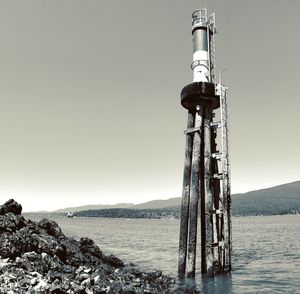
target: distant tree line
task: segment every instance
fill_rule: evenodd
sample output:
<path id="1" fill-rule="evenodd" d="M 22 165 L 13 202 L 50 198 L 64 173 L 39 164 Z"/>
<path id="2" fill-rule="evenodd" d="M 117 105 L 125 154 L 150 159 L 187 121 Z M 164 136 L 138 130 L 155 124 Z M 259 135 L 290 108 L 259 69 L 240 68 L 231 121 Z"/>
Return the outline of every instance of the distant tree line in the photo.
<path id="1" fill-rule="evenodd" d="M 284 202 L 283 201 L 275 203 L 270 201 L 266 201 L 266 199 L 261 199 L 261 201 L 256 203 L 251 203 L 249 200 L 247 203 L 240 201 L 237 197 L 236 202 L 232 201 L 232 214 L 238 216 L 242 216 L 265 215 L 265 216 L 272 215 L 278 215 L 295 214 L 299 214 L 300 210 L 299 201 L 294 201 L 292 200 Z"/>
<path id="2" fill-rule="evenodd" d="M 233 215 L 236 216 L 264 216 L 277 215 L 300 214 L 300 208 L 286 209 L 271 208 L 267 209 L 251 209 L 243 208 L 245 209 L 241 209 L 237 210 L 238 209 L 233 209 Z"/>
<path id="3" fill-rule="evenodd" d="M 93 210 L 79 211 L 74 213 L 74 216 L 83 217 L 95 217 L 118 218 L 136 218 L 159 219 L 180 219 L 180 211 L 179 207 L 175 208 L 149 209 L 129 209 L 123 208 L 105 209 Z"/>
<path id="4" fill-rule="evenodd" d="M 120 208 L 106 209 L 88 210 L 75 212 L 73 216 L 82 217 L 93 217 L 116 218 L 135 218 L 139 219 L 143 218 L 150 219 L 180 219 L 180 207 L 171 207 L 173 208 L 149 209 L 136 209 Z M 233 207 L 232 215 L 237 216 L 242 216 L 275 215 L 296 214 L 300 214 L 300 208 L 284 209 L 279 209 L 274 207 L 270 207 L 262 209 L 261 207 L 256 209 L 252 207 Z"/>

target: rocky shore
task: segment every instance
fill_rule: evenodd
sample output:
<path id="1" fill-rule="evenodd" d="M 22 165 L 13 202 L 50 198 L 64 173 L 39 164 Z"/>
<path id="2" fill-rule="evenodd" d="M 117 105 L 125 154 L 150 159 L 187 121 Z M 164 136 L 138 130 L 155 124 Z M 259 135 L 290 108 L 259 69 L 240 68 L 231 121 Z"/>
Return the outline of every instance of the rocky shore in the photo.
<path id="1" fill-rule="evenodd" d="M 22 206 L 12 199 L 0 207 L 0 293 L 49 293 L 53 294 L 76 293 L 80 294 L 105 293 L 154 293 L 174 293 L 174 279 L 163 275 L 160 271 L 143 272 L 131 264 L 126 264 L 113 255 L 105 256 L 92 239 L 82 238 L 78 241 L 72 238 L 66 237 L 57 223 L 51 220 L 44 219 L 39 222 L 34 222 L 22 216 Z"/>

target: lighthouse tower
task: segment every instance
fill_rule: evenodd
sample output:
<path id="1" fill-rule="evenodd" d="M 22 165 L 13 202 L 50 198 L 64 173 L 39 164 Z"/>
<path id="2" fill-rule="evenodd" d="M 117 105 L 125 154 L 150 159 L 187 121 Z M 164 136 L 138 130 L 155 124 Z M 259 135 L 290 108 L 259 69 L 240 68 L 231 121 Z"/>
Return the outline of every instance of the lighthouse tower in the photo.
<path id="1" fill-rule="evenodd" d="M 231 272 L 231 222 L 230 215 L 231 207 L 230 176 L 228 146 L 228 126 L 227 89 L 221 80 L 216 84 L 215 43 L 216 28 L 215 23 L 215 13 L 208 16 L 206 8 L 195 11 L 192 15 L 193 60 L 191 67 L 193 74 L 193 82 L 182 89 L 181 96 L 181 104 L 188 111 L 187 128 L 185 132 L 186 140 L 180 226 L 178 272 L 179 277 L 194 277 L 196 268 L 196 257 L 200 258 L 199 267 L 197 266 L 201 273 L 210 276 L 220 273 Z M 221 146 L 221 151 L 217 150 L 217 140 Z M 217 115 L 221 119 L 217 121 L 212 121 Z"/>

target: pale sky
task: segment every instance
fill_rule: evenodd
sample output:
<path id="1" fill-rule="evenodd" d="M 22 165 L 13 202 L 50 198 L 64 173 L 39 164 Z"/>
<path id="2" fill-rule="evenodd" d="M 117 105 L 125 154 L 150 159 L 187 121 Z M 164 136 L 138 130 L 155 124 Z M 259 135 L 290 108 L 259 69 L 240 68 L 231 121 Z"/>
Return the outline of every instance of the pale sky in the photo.
<path id="1" fill-rule="evenodd" d="M 164 199 L 181 196 L 185 139 L 183 134 L 186 124 L 187 112 L 180 104 L 180 90 L 193 80 L 190 65 L 192 60 L 191 15 L 194 10 L 205 6 L 216 15 L 218 33 L 216 41 L 216 60 L 219 69 L 228 69 L 224 75 L 229 87 L 230 137 L 233 193 L 244 192 L 300 179 L 299 95 L 300 45 L 299 37 L 300 19 L 300 0 L 230 0 L 224 1 L 162 0 L 0 0 L 0 203 L 13 198 L 22 204 L 25 211 L 46 210 L 89 204 L 111 204 L 121 202 L 139 203 L 154 199 Z"/>

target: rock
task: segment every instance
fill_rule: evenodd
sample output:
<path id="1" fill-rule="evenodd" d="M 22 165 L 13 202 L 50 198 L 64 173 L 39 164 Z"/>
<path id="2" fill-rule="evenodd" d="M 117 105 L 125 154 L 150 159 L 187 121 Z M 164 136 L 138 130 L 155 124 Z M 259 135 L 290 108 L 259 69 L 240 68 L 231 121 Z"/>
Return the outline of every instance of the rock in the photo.
<path id="1" fill-rule="evenodd" d="M 35 271 L 34 271 L 30 273 L 32 275 L 30 276 L 37 277 L 41 277 L 41 274 Z"/>
<path id="2" fill-rule="evenodd" d="M 12 263 L 9 263 L 9 259 L 7 258 L 5 259 L 0 259 L 0 271 L 5 271 L 7 267 L 10 267 L 8 266 Z"/>
<path id="3" fill-rule="evenodd" d="M 103 287 L 97 289 L 97 293 L 102 294 L 103 294 L 107 293 L 108 289 L 109 288 Z"/>
<path id="4" fill-rule="evenodd" d="M 94 257 L 101 259 L 103 256 L 102 252 L 99 248 L 99 247 L 95 245 L 94 241 L 88 238 L 81 238 L 79 242 L 80 244 L 80 249 L 84 254 L 88 254 Z"/>
<path id="5" fill-rule="evenodd" d="M 100 280 L 101 282 L 101 277 L 98 275 L 94 277 L 94 283 L 95 285 L 99 284 Z"/>
<path id="6" fill-rule="evenodd" d="M 175 282 L 170 278 L 162 275 L 161 271 L 155 271 L 144 273 L 132 265 L 124 265 L 123 261 L 113 255 L 105 256 L 95 242 L 88 238 L 82 238 L 78 241 L 72 238 L 66 237 L 56 222 L 47 219 L 43 219 L 37 223 L 26 219 L 20 214 L 23 207 L 11 199 L 0 207 L 0 293 L 47 293 L 58 294 L 71 293 L 78 294 L 105 293 L 109 294 L 120 293 L 162 293 L 167 294 L 174 293 L 171 288 Z"/>
<path id="7" fill-rule="evenodd" d="M 138 278 L 137 278 L 133 280 L 133 285 L 138 287 L 141 286 L 141 280 Z"/>
<path id="8" fill-rule="evenodd" d="M 40 255 L 37 253 L 33 251 L 31 252 L 26 252 L 23 254 L 23 258 L 24 257 L 31 261 L 37 261 L 35 260 L 39 259 Z"/>
<path id="9" fill-rule="evenodd" d="M 85 287 L 80 285 L 74 284 L 72 286 L 73 292 L 71 293 L 82 294 L 86 294 L 85 291 Z"/>
<path id="10" fill-rule="evenodd" d="M 82 274 L 80 274 L 78 278 L 79 278 L 79 281 L 82 281 L 89 278 L 89 275 L 84 273 Z"/>
<path id="11" fill-rule="evenodd" d="M 91 286 L 91 280 L 92 279 L 88 278 L 86 279 L 81 282 L 81 286 L 87 287 Z"/>
<path id="12" fill-rule="evenodd" d="M 87 264 L 90 260 L 88 256 L 86 256 L 82 253 L 80 249 L 79 244 L 75 239 L 71 238 L 62 238 L 64 239 L 60 239 L 60 244 L 65 250 L 65 252 L 63 262 L 69 264 L 73 266 L 78 267 L 83 264 Z"/>
<path id="13" fill-rule="evenodd" d="M 84 272 L 88 274 L 91 273 L 92 269 L 91 268 L 87 268 L 83 270 Z"/>
<path id="14" fill-rule="evenodd" d="M 12 199 L 10 199 L 2 205 L 0 207 L 0 215 L 3 215 L 9 212 L 14 213 L 12 214 L 20 215 L 22 211 L 22 206 L 18 203 L 16 202 Z"/>
<path id="15" fill-rule="evenodd" d="M 68 294 L 65 290 L 61 289 L 61 287 L 59 286 L 54 286 L 50 288 L 49 293 L 52 294 Z"/>
<path id="16" fill-rule="evenodd" d="M 159 278 L 160 276 L 161 278 L 162 272 L 160 271 L 153 271 L 146 273 L 146 279 L 149 281 L 153 281 Z"/>
<path id="17" fill-rule="evenodd" d="M 124 265 L 123 261 L 118 258 L 115 256 L 111 254 L 112 255 L 106 256 L 103 260 L 110 265 L 114 266 L 115 267 L 124 267 Z"/>
<path id="18" fill-rule="evenodd" d="M 79 266 L 76 270 L 76 274 L 77 274 L 81 273 L 84 269 L 84 267 L 83 266 Z"/>
<path id="19" fill-rule="evenodd" d="M 14 232 L 19 229 L 20 229 L 26 225 L 25 219 L 20 215 L 16 215 L 10 212 L 8 212 L 4 215 L 0 215 L 0 233 L 5 232 Z"/>
<path id="20" fill-rule="evenodd" d="M 38 284 L 34 287 L 34 290 L 37 290 L 35 291 L 45 289 L 48 284 L 43 280 L 40 280 Z"/>
<path id="21" fill-rule="evenodd" d="M 58 238 L 62 236 L 64 236 L 61 229 L 55 221 L 44 218 L 38 223 L 38 226 L 43 229 L 50 235 Z"/>
<path id="22" fill-rule="evenodd" d="M 12 282 L 16 281 L 17 279 L 17 277 L 12 274 L 9 274 L 8 277 L 9 277 L 9 281 Z"/>
<path id="23" fill-rule="evenodd" d="M 125 286 L 122 291 L 122 293 L 127 294 L 135 294 L 135 291 L 134 291 L 132 286 Z"/>
<path id="24" fill-rule="evenodd" d="M 25 286 L 27 286 L 29 284 L 27 280 L 24 278 L 22 278 L 22 279 L 18 281 L 19 286 L 23 288 L 25 288 Z"/>
<path id="25" fill-rule="evenodd" d="M 59 245 L 57 245 L 54 250 L 54 254 L 59 257 L 62 261 L 65 261 L 65 248 Z"/>
<path id="26" fill-rule="evenodd" d="M 30 282 L 31 285 L 35 285 L 37 282 L 37 277 L 36 279 L 35 277 L 31 279 Z"/>

